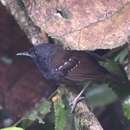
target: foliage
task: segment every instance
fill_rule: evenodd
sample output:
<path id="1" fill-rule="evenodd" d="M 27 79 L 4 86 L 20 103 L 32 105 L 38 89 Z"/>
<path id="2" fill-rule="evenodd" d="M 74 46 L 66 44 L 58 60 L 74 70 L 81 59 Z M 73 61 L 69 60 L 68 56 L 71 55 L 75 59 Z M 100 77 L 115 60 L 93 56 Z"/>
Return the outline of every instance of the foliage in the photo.
<path id="1" fill-rule="evenodd" d="M 9 128 L 4 128 L 0 129 L 1 130 L 24 130 L 24 129 L 17 127 L 7 127 Z"/>
<path id="2" fill-rule="evenodd" d="M 126 119 L 130 119 L 130 97 L 128 97 L 123 103 L 123 107 L 124 115 L 128 118 Z"/>

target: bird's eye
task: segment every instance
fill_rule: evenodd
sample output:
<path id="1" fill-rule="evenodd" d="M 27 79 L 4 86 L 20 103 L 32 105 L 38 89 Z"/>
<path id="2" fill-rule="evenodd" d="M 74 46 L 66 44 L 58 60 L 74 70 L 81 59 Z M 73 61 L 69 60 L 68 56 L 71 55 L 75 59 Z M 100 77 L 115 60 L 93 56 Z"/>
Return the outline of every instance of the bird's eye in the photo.
<path id="1" fill-rule="evenodd" d="M 43 58 L 44 62 L 46 59 L 44 56 Z"/>

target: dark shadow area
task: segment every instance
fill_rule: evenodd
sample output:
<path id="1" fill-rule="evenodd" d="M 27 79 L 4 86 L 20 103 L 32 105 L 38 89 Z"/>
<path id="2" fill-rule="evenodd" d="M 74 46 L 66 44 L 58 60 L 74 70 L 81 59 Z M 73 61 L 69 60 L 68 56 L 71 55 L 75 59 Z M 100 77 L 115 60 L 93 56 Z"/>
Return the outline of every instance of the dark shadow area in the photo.
<path id="1" fill-rule="evenodd" d="M 20 118 L 36 104 L 42 97 L 46 97 L 48 94 L 50 87 L 49 83 L 43 78 L 39 72 L 36 67 L 29 58 L 21 57 L 16 56 L 16 53 L 27 50 L 32 46 L 29 42 L 25 35 L 21 30 L 17 24 L 14 19 L 6 10 L 1 4 L 0 6 L 0 57 L 0 127 L 8 126 L 11 122 L 5 123 L 7 119 L 11 119 L 15 121 Z"/>

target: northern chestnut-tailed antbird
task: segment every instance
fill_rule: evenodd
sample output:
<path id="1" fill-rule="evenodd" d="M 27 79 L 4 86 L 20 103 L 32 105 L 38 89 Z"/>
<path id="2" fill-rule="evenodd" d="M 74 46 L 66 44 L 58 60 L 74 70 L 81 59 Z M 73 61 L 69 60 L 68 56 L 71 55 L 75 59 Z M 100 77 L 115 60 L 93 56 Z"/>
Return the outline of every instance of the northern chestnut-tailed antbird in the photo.
<path id="1" fill-rule="evenodd" d="M 26 51 L 22 53 L 17 53 L 17 55 L 22 55 L 30 57 L 34 62 L 37 66 L 42 74 L 42 76 L 51 82 L 53 82 L 58 85 L 58 83 L 59 85 L 62 81 L 67 80 L 75 82 L 79 82 L 89 80 L 101 80 L 107 77 L 109 77 L 110 73 L 103 67 L 100 65 L 99 64 L 94 56 L 90 54 L 85 51 L 67 50 L 66 50 L 60 45 L 47 43 L 45 44 L 41 44 L 33 47 L 27 51 Z"/>

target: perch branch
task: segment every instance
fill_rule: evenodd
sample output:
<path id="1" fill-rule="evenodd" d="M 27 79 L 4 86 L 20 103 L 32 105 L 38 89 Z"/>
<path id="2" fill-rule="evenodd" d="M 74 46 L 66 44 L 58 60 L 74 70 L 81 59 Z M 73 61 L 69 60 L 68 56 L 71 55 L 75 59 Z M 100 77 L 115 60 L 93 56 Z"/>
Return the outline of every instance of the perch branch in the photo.
<path id="1" fill-rule="evenodd" d="M 89 109 L 85 102 L 86 101 L 81 100 L 83 101 L 80 101 L 77 105 L 75 109 L 75 114 L 76 118 L 77 118 L 79 119 L 81 124 L 81 128 L 83 128 L 83 130 L 103 130 L 103 129 L 99 122 L 95 116 Z M 65 86 L 59 88 L 59 90 L 65 94 L 65 98 L 66 96 L 68 101 L 71 105 L 72 102 L 76 97 L 77 96 L 75 92 L 70 88 L 64 87 Z"/>

